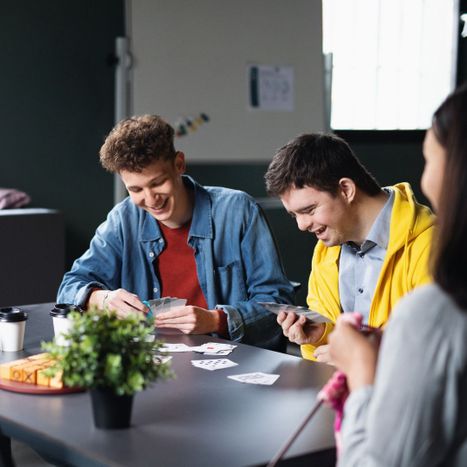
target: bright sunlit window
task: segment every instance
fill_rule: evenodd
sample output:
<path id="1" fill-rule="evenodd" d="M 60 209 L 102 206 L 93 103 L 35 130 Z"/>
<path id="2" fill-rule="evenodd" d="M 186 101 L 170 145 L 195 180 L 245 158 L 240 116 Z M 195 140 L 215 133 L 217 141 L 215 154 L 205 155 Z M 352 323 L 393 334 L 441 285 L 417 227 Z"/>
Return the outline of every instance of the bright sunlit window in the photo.
<path id="1" fill-rule="evenodd" d="M 458 27 L 458 0 L 323 0 L 323 48 L 325 54 L 330 54 L 328 75 L 331 79 L 330 94 L 331 129 L 425 129 L 430 126 L 432 113 L 454 86 Z"/>

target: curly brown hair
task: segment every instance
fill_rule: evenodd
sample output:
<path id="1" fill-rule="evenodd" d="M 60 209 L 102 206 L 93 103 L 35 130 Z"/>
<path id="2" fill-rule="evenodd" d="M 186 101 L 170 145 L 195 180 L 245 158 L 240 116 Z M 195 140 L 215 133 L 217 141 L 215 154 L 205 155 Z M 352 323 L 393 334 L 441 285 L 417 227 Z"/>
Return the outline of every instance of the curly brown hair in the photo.
<path id="1" fill-rule="evenodd" d="M 176 155 L 174 144 L 174 129 L 158 115 L 143 115 L 129 118 L 121 121 L 111 130 L 99 152 L 101 165 L 109 172 L 118 173 L 123 170 L 134 172 L 139 172 L 156 160 L 174 160 Z"/>

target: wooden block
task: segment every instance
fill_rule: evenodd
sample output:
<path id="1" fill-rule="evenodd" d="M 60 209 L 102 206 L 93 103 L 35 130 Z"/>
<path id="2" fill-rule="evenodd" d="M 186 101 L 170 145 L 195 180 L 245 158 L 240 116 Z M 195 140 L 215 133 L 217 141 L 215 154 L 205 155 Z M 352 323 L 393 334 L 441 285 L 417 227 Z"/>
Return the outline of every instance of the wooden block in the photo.
<path id="1" fill-rule="evenodd" d="M 32 363 L 32 364 L 25 366 L 22 367 L 21 380 L 23 383 L 32 384 L 37 384 L 37 372 L 42 369 L 47 368 L 44 365 Z"/>
<path id="2" fill-rule="evenodd" d="M 17 365 L 22 363 L 23 362 L 27 362 L 27 359 L 19 359 L 21 360 L 17 360 L 1 364 L 0 367 L 0 376 L 2 379 L 6 379 L 10 380 L 11 378 L 11 371 L 12 367 L 17 366 Z"/>
<path id="3" fill-rule="evenodd" d="M 37 371 L 37 375 L 36 384 L 38 385 L 50 387 L 50 380 L 51 378 L 45 375 L 44 372 L 46 369 L 47 368 L 43 368 Z"/>
<path id="4" fill-rule="evenodd" d="M 22 382 L 22 377 L 23 379 L 22 372 L 24 367 L 30 365 L 30 363 L 26 358 L 25 361 L 17 361 L 16 364 L 11 366 L 10 371 L 10 377 L 9 379 L 13 381 Z"/>
<path id="5" fill-rule="evenodd" d="M 50 379 L 49 386 L 52 388 L 60 389 L 63 388 L 62 376 L 62 372 L 60 370 L 54 377 Z"/>
<path id="6" fill-rule="evenodd" d="M 37 362 L 40 361 L 48 361 L 52 359 L 48 353 L 41 353 L 39 354 L 32 355 L 26 358 L 28 359 L 28 360 Z"/>

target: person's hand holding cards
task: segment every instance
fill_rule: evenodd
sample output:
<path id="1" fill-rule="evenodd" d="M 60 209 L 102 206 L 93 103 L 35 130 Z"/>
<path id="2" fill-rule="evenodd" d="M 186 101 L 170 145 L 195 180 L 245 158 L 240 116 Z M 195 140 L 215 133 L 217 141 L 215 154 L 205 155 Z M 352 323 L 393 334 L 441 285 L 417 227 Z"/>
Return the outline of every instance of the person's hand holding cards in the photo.
<path id="1" fill-rule="evenodd" d="M 161 299 L 150 300 L 147 302 L 152 313 L 155 318 L 155 325 L 158 330 L 177 330 L 185 334 L 205 334 L 219 331 L 219 310 L 207 310 L 198 306 L 186 305 L 187 300 L 173 297 L 165 297 Z"/>
<path id="2" fill-rule="evenodd" d="M 316 312 L 303 307 L 281 304 L 265 302 L 259 303 L 269 311 L 277 314 L 277 322 L 282 327 L 283 333 L 291 342 L 301 345 L 306 344 L 315 344 L 322 336 L 325 330 L 325 323 L 330 321 L 328 319 Z"/>

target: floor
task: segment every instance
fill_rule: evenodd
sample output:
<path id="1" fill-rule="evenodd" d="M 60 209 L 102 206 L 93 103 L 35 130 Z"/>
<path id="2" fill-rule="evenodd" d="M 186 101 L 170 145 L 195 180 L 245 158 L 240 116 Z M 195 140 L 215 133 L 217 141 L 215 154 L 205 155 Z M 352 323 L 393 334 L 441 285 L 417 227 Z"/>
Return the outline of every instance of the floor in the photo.
<path id="1" fill-rule="evenodd" d="M 12 450 L 14 462 L 16 467 L 53 467 L 53 465 L 46 462 L 33 450 L 26 445 L 17 441 L 12 440 Z"/>

